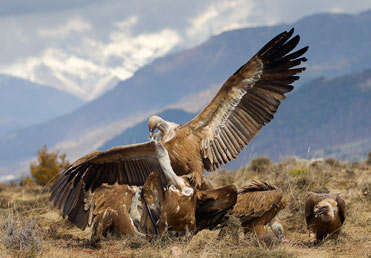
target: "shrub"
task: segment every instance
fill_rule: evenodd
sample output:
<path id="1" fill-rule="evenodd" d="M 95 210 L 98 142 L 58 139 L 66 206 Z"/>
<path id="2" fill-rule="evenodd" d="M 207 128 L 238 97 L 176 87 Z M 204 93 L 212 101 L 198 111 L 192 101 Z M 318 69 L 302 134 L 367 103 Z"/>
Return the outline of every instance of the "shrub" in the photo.
<path id="1" fill-rule="evenodd" d="M 8 220 L 7 232 L 4 238 L 3 237 L 3 242 L 5 247 L 14 251 L 18 253 L 18 256 L 25 257 L 35 257 L 39 255 L 42 248 L 42 240 L 41 235 L 34 219 L 28 221 L 18 222 L 14 221 L 13 215 L 12 211 L 9 215 Z"/>
<path id="2" fill-rule="evenodd" d="M 366 160 L 366 164 L 371 165 L 371 152 L 368 152 Z"/>
<path id="3" fill-rule="evenodd" d="M 309 169 L 301 167 L 301 166 L 294 168 L 288 171 L 287 173 L 292 176 L 298 176 L 306 173 L 309 172 Z"/>
<path id="4" fill-rule="evenodd" d="M 59 155 L 59 151 L 49 153 L 46 144 L 40 149 L 38 150 L 38 154 L 37 161 L 30 164 L 30 168 L 32 176 L 37 184 L 43 186 L 47 184 L 55 181 L 59 172 L 67 168 L 70 164 L 66 159 L 66 154 Z"/>
<path id="5" fill-rule="evenodd" d="M 267 157 L 257 157 L 259 158 L 255 158 L 251 161 L 250 166 L 249 168 L 254 171 L 259 172 L 266 170 L 271 164 L 271 162 L 269 158 Z"/>

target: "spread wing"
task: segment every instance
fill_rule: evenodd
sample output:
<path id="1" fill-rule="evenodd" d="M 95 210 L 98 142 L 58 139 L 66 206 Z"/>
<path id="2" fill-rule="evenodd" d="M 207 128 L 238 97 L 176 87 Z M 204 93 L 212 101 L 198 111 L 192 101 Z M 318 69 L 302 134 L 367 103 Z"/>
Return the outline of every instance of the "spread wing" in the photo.
<path id="1" fill-rule="evenodd" d="M 75 162 L 63 172 L 51 188 L 51 195 L 50 200 L 53 201 L 54 206 L 63 211 L 63 217 L 68 216 L 70 221 L 80 228 L 84 229 L 89 221 L 87 210 L 92 210 L 87 201 L 89 200 L 89 194 L 104 183 L 112 185 L 116 182 L 119 184 L 138 185 L 143 185 L 147 177 L 151 172 L 156 170 L 162 172 L 155 151 L 155 145 L 152 141 L 144 143 L 115 147 L 103 152 L 96 151 L 81 158 Z"/>
<path id="2" fill-rule="evenodd" d="M 292 38 L 293 29 L 288 32 L 281 33 L 264 46 L 261 50 L 244 65 L 233 74 L 223 85 L 215 97 L 204 110 L 184 126 L 189 126 L 193 132 L 199 135 L 202 140 L 200 148 L 203 155 L 205 168 L 209 171 L 214 171 L 221 165 L 226 163 L 236 158 L 246 145 L 247 146 L 263 126 L 272 120 L 281 100 L 285 99 L 284 94 L 291 91 L 293 87 L 291 84 L 300 78 L 295 75 L 305 70 L 304 67 L 296 67 L 306 60 L 302 55 L 307 51 L 308 46 L 294 52 L 290 53 L 297 45 L 300 39 L 299 34 Z"/>
<path id="3" fill-rule="evenodd" d="M 261 183 L 257 182 L 253 182 L 250 186 L 245 187 L 239 190 L 238 198 L 235 206 L 233 210 L 233 215 L 240 218 L 243 224 L 253 219 L 258 218 L 263 216 L 274 209 L 277 209 L 277 212 L 285 206 L 285 202 L 283 194 L 280 190 L 275 190 L 275 188 L 264 182 Z M 259 183 L 261 187 L 259 189 Z"/>

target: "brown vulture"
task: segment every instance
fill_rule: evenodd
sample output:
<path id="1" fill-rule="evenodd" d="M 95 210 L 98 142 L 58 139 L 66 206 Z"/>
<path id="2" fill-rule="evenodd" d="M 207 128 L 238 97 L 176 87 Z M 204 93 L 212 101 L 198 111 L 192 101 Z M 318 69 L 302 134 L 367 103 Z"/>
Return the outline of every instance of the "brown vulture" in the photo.
<path id="1" fill-rule="evenodd" d="M 335 239 L 337 239 L 339 234 L 341 230 L 341 227 L 345 220 L 346 215 L 346 211 L 345 202 L 342 198 L 339 193 L 332 193 L 328 194 L 320 193 L 315 193 L 309 192 L 306 199 L 305 204 L 305 218 L 309 232 L 311 242 L 315 243 L 320 241 L 324 238 L 329 235 Z"/>
<path id="2" fill-rule="evenodd" d="M 266 182 L 254 181 L 247 186 L 241 187 L 238 191 L 237 201 L 232 211 L 232 215 L 240 219 L 241 225 L 244 229 L 245 232 L 254 232 L 260 239 L 264 234 L 264 226 L 268 224 L 278 239 L 282 241 L 284 237 L 283 227 L 279 221 L 278 218 L 279 211 L 286 207 L 286 200 L 281 190 L 276 189 L 275 187 Z M 225 235 L 225 230 L 221 229 L 220 236 Z"/>
<path id="3" fill-rule="evenodd" d="M 301 56 L 307 51 L 308 47 L 293 51 L 300 39 L 299 35 L 293 36 L 294 29 L 281 33 L 272 39 L 245 64 L 240 67 L 222 86 L 208 106 L 189 122 L 183 125 L 179 125 L 165 121 L 158 117 L 151 117 L 148 123 L 150 135 L 155 137 L 164 147 L 168 152 L 173 170 L 178 176 L 187 175 L 193 187 L 200 190 L 209 190 L 213 188 L 205 179 L 203 170 L 212 171 L 236 158 L 246 145 L 247 146 L 264 125 L 271 121 L 275 112 L 287 93 L 293 89 L 292 83 L 299 79 L 298 74 L 306 69 L 298 66 L 307 59 Z M 104 183 L 111 185 L 115 183 L 142 186 L 151 172 L 155 171 L 163 172 L 156 155 L 155 145 L 151 142 L 115 147 L 103 152 L 93 152 L 79 159 L 63 172 L 51 188 L 51 198 L 56 208 L 63 210 L 63 217 L 67 216 L 72 223 L 83 229 L 87 226 L 89 215 L 86 211 L 87 207 L 85 201 L 91 193 Z M 155 134 L 156 129 L 160 130 Z"/>

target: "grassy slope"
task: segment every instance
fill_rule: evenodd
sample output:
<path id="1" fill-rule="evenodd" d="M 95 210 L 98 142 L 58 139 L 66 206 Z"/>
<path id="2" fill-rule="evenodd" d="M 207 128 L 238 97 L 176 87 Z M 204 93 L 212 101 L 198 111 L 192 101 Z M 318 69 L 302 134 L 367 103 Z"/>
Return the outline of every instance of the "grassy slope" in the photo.
<path id="1" fill-rule="evenodd" d="M 246 185 L 251 179 L 264 179 L 284 190 L 287 201 L 287 208 L 281 212 L 280 217 L 286 231 L 286 238 L 291 242 L 280 245 L 270 243 L 273 238 L 269 228 L 266 232 L 265 242 L 257 242 L 250 233 L 245 238 L 238 228 L 234 230 L 240 233 L 240 243 L 233 243 L 230 236 L 221 241 L 216 239 L 218 232 L 205 230 L 194 236 L 190 242 L 175 240 L 169 240 L 162 242 L 149 243 L 142 239 L 111 239 L 102 241 L 100 248 L 93 248 L 89 246 L 90 230 L 82 231 L 62 220 L 57 210 L 52 209 L 48 201 L 49 194 L 40 188 L 14 185 L 0 184 L 0 257 L 26 256 L 61 257 L 168 257 L 171 251 L 176 252 L 176 248 L 182 252 L 182 257 L 329 257 L 371 257 L 371 251 L 371 188 L 371 166 L 364 162 L 354 163 L 340 163 L 334 160 L 321 161 L 310 164 L 305 161 L 298 161 L 294 159 L 290 159 L 277 163 L 270 164 L 264 160 L 253 167 L 243 169 L 236 171 L 220 171 L 209 176 L 210 181 L 216 186 L 234 183 L 239 186 Z M 303 215 L 303 201 L 307 191 L 324 191 L 341 192 L 347 203 L 347 217 L 338 244 L 331 240 L 326 240 L 320 246 L 312 247 L 307 245 L 308 238 Z M 35 239 L 33 248 L 27 247 L 20 252 L 13 243 L 13 248 L 6 248 L 8 222 L 14 222 L 13 228 L 24 228 L 31 225 L 31 218 L 36 218 L 36 226 L 30 230 L 31 234 L 27 239 Z"/>

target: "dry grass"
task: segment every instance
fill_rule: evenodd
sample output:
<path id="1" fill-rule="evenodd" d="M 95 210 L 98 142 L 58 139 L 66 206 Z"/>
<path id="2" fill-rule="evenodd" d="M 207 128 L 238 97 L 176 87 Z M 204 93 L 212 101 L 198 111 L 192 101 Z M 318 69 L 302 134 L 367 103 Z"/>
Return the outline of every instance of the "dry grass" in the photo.
<path id="1" fill-rule="evenodd" d="M 128 239 L 109 239 L 102 241 L 98 247 L 91 246 L 89 242 L 90 236 L 90 229 L 82 231 L 61 218 L 58 211 L 52 208 L 48 201 L 49 193 L 41 188 L 35 186 L 31 187 L 26 184 L 22 186 L 5 184 L 0 184 L 0 257 L 125 257 L 287 257 L 371 257 L 371 164 L 367 162 L 359 162 L 347 163 L 331 159 L 308 162 L 294 158 L 289 158 L 279 163 L 271 163 L 268 159 L 263 158 L 238 171 L 222 171 L 210 175 L 209 179 L 215 187 L 233 183 L 239 186 L 245 185 L 254 179 L 263 179 L 282 189 L 287 199 L 287 208 L 281 212 L 280 217 L 286 232 L 286 238 L 290 243 L 281 244 L 277 242 L 269 228 L 267 228 L 265 237 L 259 240 L 252 234 L 244 235 L 236 221 L 229 221 L 228 233 L 222 240 L 218 240 L 218 231 L 205 230 L 200 232 L 190 240 L 165 238 L 150 242 L 142 238 Z M 347 218 L 337 244 L 334 240 L 325 239 L 319 246 L 310 246 L 304 218 L 303 202 L 307 191 L 322 192 L 340 192 L 346 201 L 347 207 Z"/>

